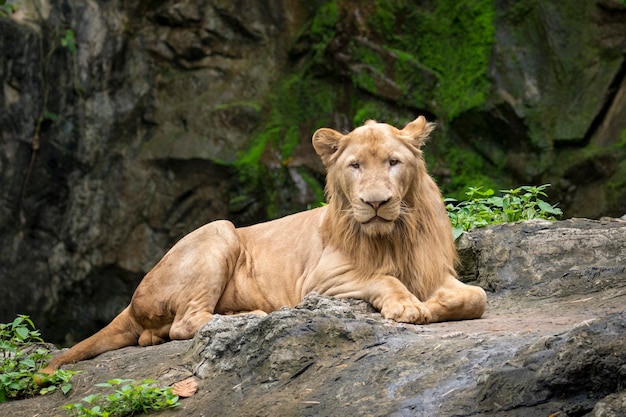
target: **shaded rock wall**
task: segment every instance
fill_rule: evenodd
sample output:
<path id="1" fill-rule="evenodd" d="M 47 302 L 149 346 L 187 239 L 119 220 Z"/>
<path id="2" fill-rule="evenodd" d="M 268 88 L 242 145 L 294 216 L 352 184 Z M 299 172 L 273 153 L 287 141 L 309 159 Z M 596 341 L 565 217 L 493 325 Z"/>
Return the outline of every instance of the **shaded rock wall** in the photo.
<path id="1" fill-rule="evenodd" d="M 0 12 L 0 203 L 0 321 L 10 321 L 17 313 L 30 314 L 49 340 L 69 344 L 103 326 L 126 304 L 137 282 L 178 238 L 208 221 L 226 217 L 241 225 L 313 206 L 322 200 L 323 170 L 310 145 L 311 132 L 322 125 L 347 130 L 369 118 L 401 124 L 423 112 L 440 126 L 425 155 L 445 192 L 455 193 L 468 184 L 504 187 L 551 181 L 551 193 L 568 215 L 620 216 L 626 212 L 626 107 L 625 98 L 626 8 L 617 0 L 587 1 L 583 7 L 565 2 L 458 1 L 422 2 L 378 2 L 375 6 L 345 1 L 243 1 L 205 0 L 124 2 L 118 1 L 61 1 L 22 1 L 15 13 Z"/>
<path id="2" fill-rule="evenodd" d="M 257 103 L 284 70 L 288 47 L 309 12 L 305 2 L 286 9 L 281 2 L 237 2 L 227 1 L 141 2 L 133 6 L 123 2 L 70 1 L 62 3 L 28 2 L 10 19 L 1 17 L 0 44 L 4 57 L 0 66 L 0 101 L 4 106 L 0 116 L 0 285 L 0 316 L 3 322 L 18 313 L 31 315 L 51 340 L 70 344 L 101 327 L 125 305 L 139 280 L 178 238 L 208 221 L 227 217 L 241 223 L 264 219 L 264 211 L 256 206 L 230 211 L 229 200 L 238 180 L 230 163 L 261 117 Z"/>
<path id="3" fill-rule="evenodd" d="M 553 201 L 560 201 L 567 215 L 579 217 L 622 216 L 626 210 L 623 179 L 626 175 L 624 140 L 626 132 L 626 7 L 620 1 L 602 0 L 583 4 L 547 2 L 529 2 L 524 5 L 509 1 L 498 1 L 495 20 L 496 40 L 489 71 L 493 81 L 491 96 L 482 109 L 472 109 L 452 122 L 452 126 L 465 142 L 490 161 L 491 166 L 501 166 L 505 174 L 520 183 L 552 182 L 554 188 L 550 191 Z"/>

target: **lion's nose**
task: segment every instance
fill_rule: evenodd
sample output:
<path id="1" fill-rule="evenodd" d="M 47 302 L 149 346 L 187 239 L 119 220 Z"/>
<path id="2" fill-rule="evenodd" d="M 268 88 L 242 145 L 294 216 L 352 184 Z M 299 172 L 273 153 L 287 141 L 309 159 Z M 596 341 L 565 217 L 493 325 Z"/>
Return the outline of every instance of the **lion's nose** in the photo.
<path id="1" fill-rule="evenodd" d="M 371 206 L 377 211 L 381 205 L 382 205 L 388 202 L 389 200 L 389 199 L 382 201 L 365 201 L 363 202 Z"/>

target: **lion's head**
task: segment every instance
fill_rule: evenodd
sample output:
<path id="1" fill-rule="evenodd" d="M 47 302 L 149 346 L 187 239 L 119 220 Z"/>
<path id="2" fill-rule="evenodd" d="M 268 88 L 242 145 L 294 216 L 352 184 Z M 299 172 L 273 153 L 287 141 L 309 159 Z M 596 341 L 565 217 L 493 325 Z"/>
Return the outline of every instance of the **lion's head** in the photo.
<path id="1" fill-rule="evenodd" d="M 424 117 L 420 117 L 401 130 L 387 124 L 370 121 L 346 135 L 327 128 L 320 129 L 313 135 L 313 144 L 328 170 L 327 185 L 327 196 L 332 204 L 339 204 L 342 211 L 349 212 L 356 226 L 364 233 L 371 236 L 391 234 L 402 215 L 411 210 L 415 203 L 412 193 L 416 190 L 418 177 L 426 174 L 425 168 L 420 149 L 435 125 L 427 122 Z"/>
<path id="2" fill-rule="evenodd" d="M 421 149 L 434 127 L 421 116 L 400 130 L 387 124 L 370 121 L 345 135 L 328 128 L 319 129 L 313 136 L 313 145 L 327 169 L 326 193 L 328 201 L 328 214 L 325 220 L 326 241 L 332 246 L 348 254 L 364 275 L 382 273 L 399 277 L 412 292 L 426 297 L 447 274 L 454 274 L 453 266 L 457 258 L 450 225 L 439 189 L 427 172 Z"/>

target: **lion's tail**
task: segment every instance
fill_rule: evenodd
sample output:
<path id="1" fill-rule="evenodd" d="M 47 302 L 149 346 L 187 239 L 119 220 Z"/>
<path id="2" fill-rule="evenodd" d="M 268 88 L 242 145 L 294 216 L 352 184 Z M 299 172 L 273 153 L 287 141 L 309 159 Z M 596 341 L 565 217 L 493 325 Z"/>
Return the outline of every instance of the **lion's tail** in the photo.
<path id="1" fill-rule="evenodd" d="M 51 374 L 62 365 L 77 362 L 83 360 L 92 358 L 102 353 L 128 346 L 137 345 L 141 328 L 135 319 L 131 315 L 129 307 L 127 307 L 105 327 L 98 332 L 69 349 L 51 360 L 47 366 L 39 371 L 47 374 Z"/>

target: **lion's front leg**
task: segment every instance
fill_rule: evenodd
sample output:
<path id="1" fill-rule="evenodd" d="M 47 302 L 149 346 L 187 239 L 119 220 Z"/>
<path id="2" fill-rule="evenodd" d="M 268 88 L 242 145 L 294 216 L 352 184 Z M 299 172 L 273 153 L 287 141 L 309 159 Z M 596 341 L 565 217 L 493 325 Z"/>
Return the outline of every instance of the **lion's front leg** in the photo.
<path id="1" fill-rule="evenodd" d="M 367 294 L 365 299 L 371 303 L 375 308 L 379 310 L 384 317 L 399 322 L 418 324 L 425 324 L 431 322 L 431 311 L 397 279 L 390 276 L 381 276 L 373 279 L 365 285 L 367 285 L 369 294 Z"/>
<path id="2" fill-rule="evenodd" d="M 400 322 L 416 324 L 425 324 L 430 322 L 432 318 L 429 309 L 396 278 L 391 276 L 383 275 L 365 279 L 343 277 L 332 280 L 333 284 L 325 288 L 317 288 L 313 290 L 325 295 L 334 296 L 342 298 L 357 298 L 368 302 L 374 306 L 385 318 Z"/>
<path id="3" fill-rule="evenodd" d="M 425 305 L 431 313 L 431 322 L 438 322 L 455 320 L 476 319 L 483 316 L 486 306 L 486 293 L 482 288 L 462 283 L 452 276 L 448 276 L 443 285 L 436 290 L 432 296 L 425 301 Z"/>
<path id="4" fill-rule="evenodd" d="M 431 313 L 425 305 L 421 302 L 416 297 L 409 293 L 408 297 L 403 294 L 402 295 L 396 294 L 383 304 L 383 306 L 380 310 L 381 314 L 387 319 L 391 319 L 397 322 L 400 322 L 416 324 L 425 324 L 431 322 Z"/>

